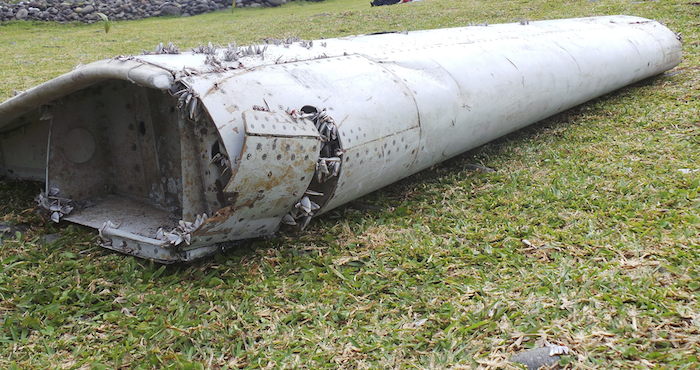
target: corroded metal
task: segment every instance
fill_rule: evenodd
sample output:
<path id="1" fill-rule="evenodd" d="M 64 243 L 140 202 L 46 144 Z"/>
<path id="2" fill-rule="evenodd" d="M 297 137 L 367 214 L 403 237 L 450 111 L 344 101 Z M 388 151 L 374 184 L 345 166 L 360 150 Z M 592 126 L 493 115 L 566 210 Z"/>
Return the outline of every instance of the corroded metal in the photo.
<path id="1" fill-rule="evenodd" d="M 108 248 L 162 262 L 188 261 L 217 251 L 223 243 L 274 234 L 284 224 L 303 228 L 317 215 L 486 142 L 618 88 L 665 71 L 680 63 L 680 44 L 675 34 L 656 22 L 637 17 L 614 16 L 370 35 L 313 41 L 293 39 L 265 41 L 264 45 L 219 47 L 209 44 L 184 53 L 172 44 L 158 45 L 154 52 L 92 63 L 20 94 L 0 105 L 0 173 L 6 176 L 46 181 L 46 189 L 37 199 L 55 221 L 67 221 L 96 228 Z"/>

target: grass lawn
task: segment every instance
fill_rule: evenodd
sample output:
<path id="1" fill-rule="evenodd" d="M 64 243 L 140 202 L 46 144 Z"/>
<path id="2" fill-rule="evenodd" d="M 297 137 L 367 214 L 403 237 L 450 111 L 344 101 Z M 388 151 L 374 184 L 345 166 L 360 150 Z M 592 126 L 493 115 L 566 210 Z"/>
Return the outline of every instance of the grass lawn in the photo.
<path id="1" fill-rule="evenodd" d="M 684 62 L 675 70 L 597 99 L 423 172 L 315 220 L 305 233 L 252 242 L 206 261 L 190 265 L 164 266 L 106 251 L 97 245 L 95 233 L 73 226 L 48 225 L 31 209 L 40 185 L 0 181 L 0 222 L 29 224 L 30 229 L 4 239 L 0 247 L 0 368 L 89 367 L 390 367 L 505 366 L 509 357 L 544 340 L 570 347 L 573 353 L 561 361 L 575 367 L 700 367 L 700 172 L 683 173 L 700 167 L 700 6 L 688 0 L 641 1 L 435 0 L 372 9 L 366 0 L 330 0 L 320 3 L 292 3 L 275 9 L 237 9 L 193 17 L 115 22 L 107 35 L 101 25 L 14 22 L 0 25 L 0 100 L 89 61 L 151 49 L 159 42 L 173 41 L 184 49 L 205 43 L 252 42 L 267 37 L 321 38 L 386 30 L 404 30 L 595 15 L 628 14 L 657 19 L 684 36 Z M 472 162 L 497 169 L 492 173 L 469 171 Z M 59 233 L 59 239 L 47 243 L 45 235 Z"/>

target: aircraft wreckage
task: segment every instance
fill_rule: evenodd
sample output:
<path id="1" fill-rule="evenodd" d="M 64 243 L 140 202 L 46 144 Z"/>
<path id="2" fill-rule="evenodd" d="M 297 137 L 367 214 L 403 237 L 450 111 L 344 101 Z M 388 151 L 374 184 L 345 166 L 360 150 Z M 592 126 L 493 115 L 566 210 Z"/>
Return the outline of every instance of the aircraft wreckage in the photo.
<path id="1" fill-rule="evenodd" d="M 147 55 L 123 56 L 86 65 L 15 96 L 0 105 L 0 173 L 6 177 L 45 181 L 46 189 L 37 199 L 53 221 L 66 221 L 95 228 L 109 249 L 166 263 L 192 260 L 215 252 L 222 243 L 274 234 L 284 224 L 305 226 L 311 218 L 442 161 L 552 115 L 632 83 L 666 71 L 679 63 L 682 51 L 678 36 L 656 21 L 628 16 L 599 17 L 367 35 L 314 41 L 268 40 L 264 45 L 216 47 L 211 45 L 180 53 L 173 45 L 162 45 Z"/>

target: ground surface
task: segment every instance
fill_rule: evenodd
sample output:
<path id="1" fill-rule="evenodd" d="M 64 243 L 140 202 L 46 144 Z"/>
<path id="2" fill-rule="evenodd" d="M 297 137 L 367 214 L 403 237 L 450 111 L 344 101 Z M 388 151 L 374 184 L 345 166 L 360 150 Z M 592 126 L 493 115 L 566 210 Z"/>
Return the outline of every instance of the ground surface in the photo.
<path id="1" fill-rule="evenodd" d="M 259 241 L 196 265 L 164 267 L 103 250 L 95 244 L 95 234 L 73 227 L 47 226 L 29 210 L 38 186 L 0 181 L 0 212 L 3 221 L 31 223 L 31 229 L 5 240 L 0 247 L 0 367 L 171 366 L 403 367 L 500 366 L 511 355 L 543 339 L 570 347 L 574 354 L 562 360 L 578 367 L 645 367 L 654 365 L 697 368 L 700 354 L 700 221 L 699 210 L 700 172 L 684 173 L 678 170 L 700 168 L 700 6 L 689 1 L 512 1 L 430 0 L 399 6 L 370 8 L 367 1 L 331 0 L 321 3 L 293 3 L 280 8 L 234 10 L 181 19 L 153 19 L 115 24 L 107 35 L 100 26 L 15 23 L 0 26 L 0 97 L 4 98 L 86 62 L 122 54 L 138 53 L 164 40 L 189 48 L 202 43 L 252 42 L 267 37 L 297 36 L 308 39 L 389 30 L 432 28 L 480 23 L 627 13 L 657 19 L 684 35 L 685 60 L 676 70 L 606 96 L 407 179 L 315 221 L 304 235 Z M 468 171 L 472 162 L 495 168 L 495 173 Z M 57 241 L 44 243 L 44 234 L 61 233 Z"/>

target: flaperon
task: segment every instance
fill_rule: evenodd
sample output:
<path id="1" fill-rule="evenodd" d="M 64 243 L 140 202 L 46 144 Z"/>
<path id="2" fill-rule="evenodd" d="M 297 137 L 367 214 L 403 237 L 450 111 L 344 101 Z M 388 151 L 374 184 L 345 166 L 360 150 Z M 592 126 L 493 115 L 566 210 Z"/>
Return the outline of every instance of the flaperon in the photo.
<path id="1" fill-rule="evenodd" d="M 0 105 L 0 175 L 46 181 L 46 189 L 37 199 L 55 221 L 67 221 L 96 228 L 108 248 L 162 262 L 187 261 L 213 253 L 221 243 L 274 234 L 284 224 L 304 227 L 315 216 L 484 143 L 586 101 L 674 67 L 680 62 L 681 46 L 675 34 L 655 21 L 630 16 L 612 16 L 369 35 L 313 41 L 275 39 L 255 46 L 205 46 L 183 53 L 173 45 L 159 45 L 155 52 L 137 56 L 123 56 L 86 65 L 18 95 Z"/>

